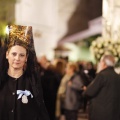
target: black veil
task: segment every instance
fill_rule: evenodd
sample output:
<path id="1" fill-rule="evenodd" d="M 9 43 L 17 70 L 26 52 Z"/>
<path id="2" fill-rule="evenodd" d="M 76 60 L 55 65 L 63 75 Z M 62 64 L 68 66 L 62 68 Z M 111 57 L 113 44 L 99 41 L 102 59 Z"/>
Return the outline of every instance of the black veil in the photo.
<path id="1" fill-rule="evenodd" d="M 24 71 L 25 76 L 28 78 L 34 78 L 36 80 L 40 79 L 40 76 L 38 75 L 39 73 L 39 66 L 38 64 L 35 50 L 34 45 L 33 35 L 32 32 L 29 32 L 31 37 L 30 38 L 29 37 L 30 43 L 28 46 L 28 57 L 25 70 Z M 6 58 L 6 52 L 8 48 L 8 43 L 9 45 L 12 41 L 11 42 L 9 36 L 7 36 L 4 41 L 3 43 L 4 44 L 0 46 L 0 86 L 4 84 L 6 82 L 6 78 L 8 69 L 9 66 L 8 61 Z"/>

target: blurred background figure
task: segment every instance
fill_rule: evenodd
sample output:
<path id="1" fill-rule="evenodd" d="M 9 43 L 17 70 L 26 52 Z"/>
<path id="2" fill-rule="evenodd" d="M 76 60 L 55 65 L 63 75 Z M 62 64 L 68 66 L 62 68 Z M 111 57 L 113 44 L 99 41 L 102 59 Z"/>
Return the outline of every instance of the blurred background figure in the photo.
<path id="1" fill-rule="evenodd" d="M 63 65 L 62 61 L 57 60 L 55 64 L 54 62 L 54 64 L 49 61 L 46 56 L 41 56 L 41 58 L 38 58 L 38 62 L 40 66 L 40 72 L 42 84 L 43 90 L 43 94 L 45 103 L 48 113 L 50 117 L 50 120 L 55 120 L 55 114 L 56 98 L 58 89 L 60 82 L 60 81 L 64 73 L 63 70 L 64 72 L 63 67 Z"/>
<path id="2" fill-rule="evenodd" d="M 92 79 L 94 79 L 96 75 L 96 70 L 92 62 L 87 62 L 87 66 L 88 74 L 91 78 Z"/>
<path id="3" fill-rule="evenodd" d="M 88 86 L 92 80 L 93 78 L 88 74 L 88 70 L 86 70 L 86 65 L 88 62 L 84 65 L 82 62 L 79 62 L 77 63 L 79 67 L 78 75 L 79 74 L 83 81 L 84 86 Z M 87 107 L 88 99 L 87 101 L 86 97 L 82 97 L 81 102 L 82 102 L 81 111 L 82 109 L 85 114 L 86 112 Z"/>
<path id="4" fill-rule="evenodd" d="M 58 102 L 57 100 L 57 104 L 60 111 L 61 109 L 62 111 L 65 116 L 66 120 L 77 120 L 78 109 L 80 108 L 81 102 L 81 98 L 82 88 L 84 85 L 82 80 L 80 76 L 77 74 L 78 70 L 78 66 L 74 63 L 69 62 L 66 67 L 66 73 L 64 77 L 61 82 L 58 92 L 58 98 L 60 101 Z M 60 116 L 59 110 L 58 113 L 57 115 Z"/>
<path id="5" fill-rule="evenodd" d="M 70 80 L 71 76 L 72 75 L 65 74 L 61 80 L 61 82 L 57 93 L 56 106 L 56 119 L 59 120 L 62 115 L 64 115 L 63 102 L 65 98 L 66 86 L 67 82 Z"/>
<path id="6" fill-rule="evenodd" d="M 95 78 L 89 85 L 85 91 L 84 94 L 85 95 L 91 99 L 89 105 L 89 120 L 119 120 L 120 118 L 120 92 L 119 94 L 120 88 L 120 77 L 114 70 L 115 60 L 114 56 L 110 55 L 103 55 L 99 63 L 100 69 L 99 67 L 99 72 Z"/>
<path id="7" fill-rule="evenodd" d="M 52 64 L 54 68 L 54 71 L 57 76 L 59 81 L 58 81 L 60 85 L 61 80 L 65 73 L 66 61 L 64 59 L 60 58 L 57 58 L 53 60 Z"/>
<path id="8" fill-rule="evenodd" d="M 46 70 L 49 64 L 50 64 L 46 56 L 44 55 L 41 56 L 37 58 L 37 59 L 40 66 L 41 73 L 44 72 L 45 68 Z"/>

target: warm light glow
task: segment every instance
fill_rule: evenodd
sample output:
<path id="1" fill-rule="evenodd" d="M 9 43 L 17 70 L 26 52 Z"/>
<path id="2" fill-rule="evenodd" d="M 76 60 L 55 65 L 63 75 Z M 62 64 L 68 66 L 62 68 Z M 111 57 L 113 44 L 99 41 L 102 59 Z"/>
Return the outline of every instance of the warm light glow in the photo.
<path id="1" fill-rule="evenodd" d="M 6 26 L 5 31 L 5 32 L 8 36 L 9 33 L 9 29 L 8 26 Z"/>

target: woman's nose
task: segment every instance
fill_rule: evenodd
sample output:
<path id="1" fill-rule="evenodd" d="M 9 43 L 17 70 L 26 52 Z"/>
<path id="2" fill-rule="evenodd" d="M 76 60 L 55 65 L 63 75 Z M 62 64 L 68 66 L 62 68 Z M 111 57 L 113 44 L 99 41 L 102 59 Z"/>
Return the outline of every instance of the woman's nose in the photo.
<path id="1" fill-rule="evenodd" d="M 17 54 L 15 58 L 17 59 L 15 60 L 17 60 L 21 59 L 20 58 L 19 54 L 18 56 Z"/>

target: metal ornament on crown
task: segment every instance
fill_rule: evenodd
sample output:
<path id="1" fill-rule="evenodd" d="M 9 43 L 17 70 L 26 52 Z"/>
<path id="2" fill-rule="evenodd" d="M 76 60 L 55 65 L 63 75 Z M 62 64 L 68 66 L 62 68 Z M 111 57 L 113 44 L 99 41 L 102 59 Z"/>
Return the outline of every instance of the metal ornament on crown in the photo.
<path id="1" fill-rule="evenodd" d="M 31 51 L 34 51 L 33 34 L 32 33 L 32 26 L 28 26 L 14 25 L 10 25 L 8 26 L 9 32 L 9 34 L 7 42 L 8 49 L 11 45 L 12 47 L 15 43 L 16 42 L 21 42 L 23 45 L 24 46 Z"/>

